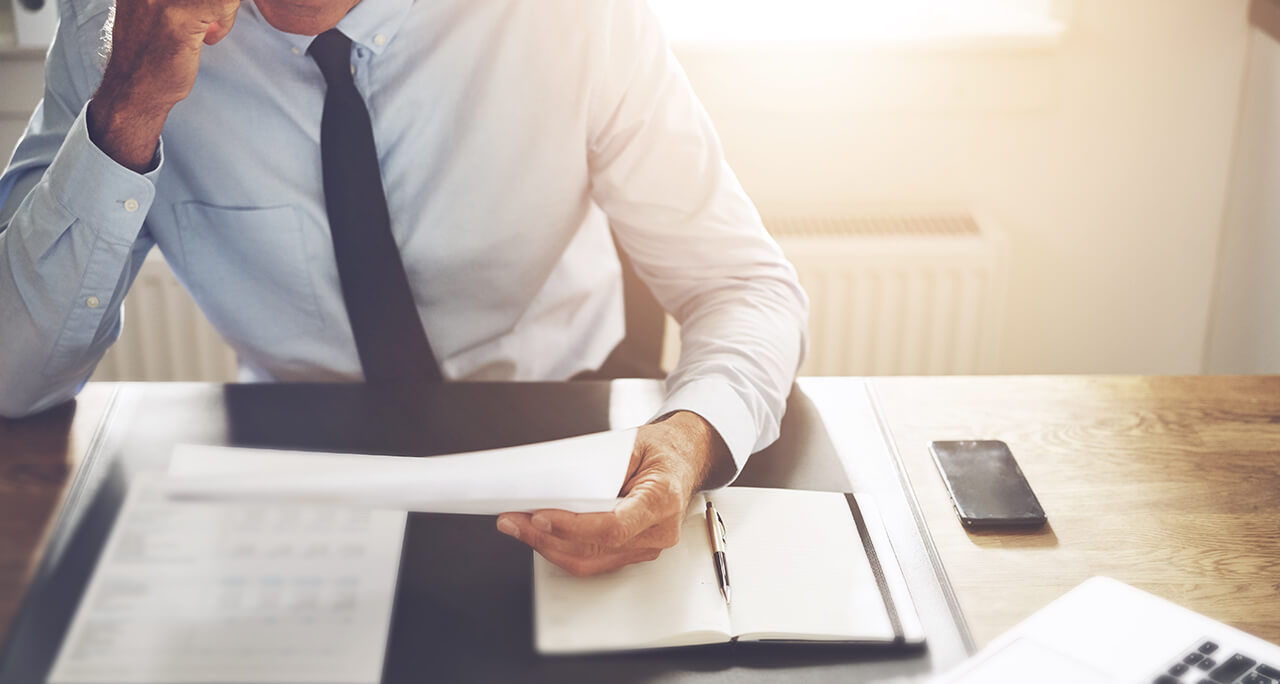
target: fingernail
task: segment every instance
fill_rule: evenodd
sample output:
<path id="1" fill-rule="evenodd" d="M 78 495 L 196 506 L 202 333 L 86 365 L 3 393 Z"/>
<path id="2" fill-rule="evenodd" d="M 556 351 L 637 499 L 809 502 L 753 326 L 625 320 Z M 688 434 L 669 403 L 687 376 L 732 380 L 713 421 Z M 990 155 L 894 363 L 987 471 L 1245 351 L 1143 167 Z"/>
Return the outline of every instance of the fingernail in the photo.
<path id="1" fill-rule="evenodd" d="M 536 513 L 532 518 L 532 522 L 535 527 L 541 531 L 546 532 L 550 532 L 552 527 L 551 522 L 546 517 Z"/>
<path id="2" fill-rule="evenodd" d="M 513 522 L 508 519 L 503 518 L 498 520 L 497 525 L 498 530 L 503 533 L 512 537 L 518 537 L 519 533 L 518 527 Z"/>

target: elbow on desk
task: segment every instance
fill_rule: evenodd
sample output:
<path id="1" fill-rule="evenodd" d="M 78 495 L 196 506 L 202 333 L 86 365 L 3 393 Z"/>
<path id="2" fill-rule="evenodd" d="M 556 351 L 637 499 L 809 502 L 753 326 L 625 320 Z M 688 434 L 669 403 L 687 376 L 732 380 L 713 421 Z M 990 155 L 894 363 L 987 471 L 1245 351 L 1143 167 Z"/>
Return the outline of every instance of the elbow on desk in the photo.
<path id="1" fill-rule="evenodd" d="M 22 382 L 14 381 L 12 373 L 4 372 L 9 369 L 0 369 L 0 418 L 9 419 L 20 419 L 34 415 L 72 399 L 83 385 L 82 381 L 71 388 L 39 387 L 24 387 Z"/>
<path id="2" fill-rule="evenodd" d="M 59 402 L 47 403 L 40 401 L 33 401 L 28 397 L 7 390 L 0 390 L 0 418 L 9 419 L 19 419 L 31 416 Z"/>
<path id="3" fill-rule="evenodd" d="M 41 412 L 73 399 L 93 374 L 103 354 L 119 334 L 118 322 L 111 334 L 104 336 L 83 354 L 60 357 L 52 363 L 44 350 L 55 345 L 46 338 L 31 340 L 18 339 L 13 347 L 0 354 L 0 417 L 11 419 L 24 418 Z"/>

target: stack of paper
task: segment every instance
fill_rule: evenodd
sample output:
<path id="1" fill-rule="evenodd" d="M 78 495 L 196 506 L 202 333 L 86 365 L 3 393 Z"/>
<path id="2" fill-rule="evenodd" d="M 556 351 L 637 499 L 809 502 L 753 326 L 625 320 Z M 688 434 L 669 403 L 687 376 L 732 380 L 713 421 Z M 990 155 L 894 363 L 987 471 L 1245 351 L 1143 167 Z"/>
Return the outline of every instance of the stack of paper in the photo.
<path id="1" fill-rule="evenodd" d="M 187 445 L 175 448 L 168 474 L 142 473 L 135 478 L 49 677 L 52 684 L 81 684 L 104 681 L 155 684 L 183 682 L 291 682 L 297 684 L 370 684 L 380 681 L 407 511 L 485 514 L 551 508 L 588 512 L 610 510 L 626 477 L 637 430 L 633 429 L 497 450 L 423 458 L 280 451 Z"/>
<path id="2" fill-rule="evenodd" d="M 63 643 L 49 680 L 52 684 L 125 683 L 262 682 L 372 684 L 380 680 L 406 520 L 403 512 L 309 505 L 176 502 L 167 498 L 151 474 L 136 477 Z"/>

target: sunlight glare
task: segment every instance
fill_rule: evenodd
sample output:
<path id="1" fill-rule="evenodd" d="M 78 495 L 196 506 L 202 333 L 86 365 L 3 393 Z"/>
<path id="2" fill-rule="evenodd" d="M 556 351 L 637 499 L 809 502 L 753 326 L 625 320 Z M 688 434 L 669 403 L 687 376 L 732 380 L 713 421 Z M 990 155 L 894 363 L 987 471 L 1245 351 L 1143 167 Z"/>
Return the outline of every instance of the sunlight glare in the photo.
<path id="1" fill-rule="evenodd" d="M 1010 17 L 1045 16 L 1052 0 L 650 0 L 651 7 L 662 20 L 672 40 L 725 41 L 811 41 L 850 40 L 878 42 L 925 35 L 941 30 L 951 30 L 1000 17 L 1007 21 Z"/>

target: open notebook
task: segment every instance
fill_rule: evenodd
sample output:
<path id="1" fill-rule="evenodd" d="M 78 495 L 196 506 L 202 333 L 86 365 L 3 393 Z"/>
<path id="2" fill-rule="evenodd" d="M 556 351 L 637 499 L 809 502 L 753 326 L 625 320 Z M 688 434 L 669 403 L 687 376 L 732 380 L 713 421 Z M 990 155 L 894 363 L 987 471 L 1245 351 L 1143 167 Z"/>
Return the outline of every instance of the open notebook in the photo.
<path id="1" fill-rule="evenodd" d="M 875 508 L 868 497 L 828 492 L 730 487 L 695 497 L 686 515 L 680 542 L 652 562 L 632 565 L 603 576 L 577 578 L 536 556 L 534 568 L 535 625 L 537 651 L 548 654 L 657 648 L 737 641 L 798 641 L 881 644 L 922 644 L 925 637 L 899 568 Z M 724 522 L 731 602 L 726 603 L 719 586 L 704 509 L 710 499 Z"/>

